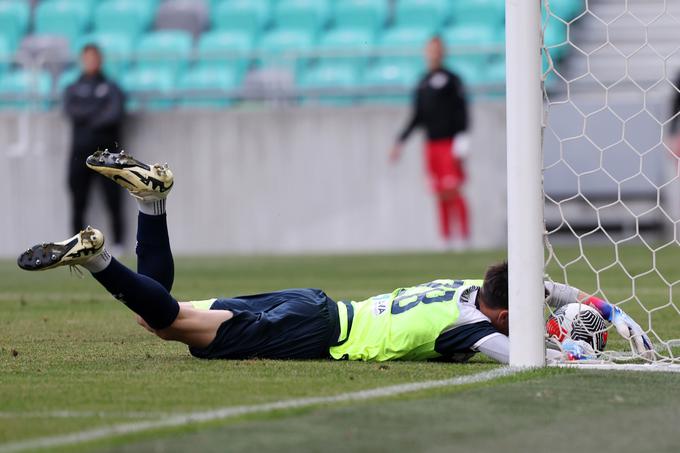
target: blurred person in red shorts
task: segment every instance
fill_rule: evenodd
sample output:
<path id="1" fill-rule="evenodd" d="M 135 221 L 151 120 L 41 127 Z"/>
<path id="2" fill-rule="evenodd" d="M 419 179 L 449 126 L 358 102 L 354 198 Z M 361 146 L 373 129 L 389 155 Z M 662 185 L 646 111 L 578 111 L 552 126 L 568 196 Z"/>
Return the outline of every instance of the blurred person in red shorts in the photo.
<path id="1" fill-rule="evenodd" d="M 446 245 L 455 248 L 465 248 L 470 235 L 467 203 L 462 194 L 462 187 L 466 179 L 463 161 L 459 151 L 463 148 L 456 139 L 457 135 L 465 131 L 468 126 L 467 106 L 462 82 L 459 77 L 443 66 L 443 60 L 445 53 L 444 45 L 439 37 L 434 37 L 427 44 L 425 50 L 428 72 L 419 82 L 415 90 L 412 117 L 399 136 L 398 140 L 391 151 L 390 158 L 392 162 L 398 161 L 402 152 L 403 144 L 415 128 L 424 126 L 427 136 L 425 151 L 426 166 L 432 188 L 437 197 L 440 229 L 441 235 Z"/>

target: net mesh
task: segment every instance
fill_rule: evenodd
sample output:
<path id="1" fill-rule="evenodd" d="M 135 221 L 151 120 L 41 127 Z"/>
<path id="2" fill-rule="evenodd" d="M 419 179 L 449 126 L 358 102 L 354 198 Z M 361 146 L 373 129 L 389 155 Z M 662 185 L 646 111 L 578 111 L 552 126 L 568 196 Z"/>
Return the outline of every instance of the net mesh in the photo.
<path id="1" fill-rule="evenodd" d="M 655 364 L 680 363 L 680 187 L 679 166 L 680 144 L 674 128 L 677 112 L 673 102 L 679 91 L 678 71 L 680 67 L 680 0 L 542 0 L 543 13 L 544 109 L 543 139 L 546 240 L 546 272 L 554 281 L 562 281 L 619 306 L 640 324 L 655 345 Z M 599 359 L 611 362 L 641 362 L 646 360 L 632 353 L 630 342 L 610 331 L 608 344 L 599 354 Z"/>

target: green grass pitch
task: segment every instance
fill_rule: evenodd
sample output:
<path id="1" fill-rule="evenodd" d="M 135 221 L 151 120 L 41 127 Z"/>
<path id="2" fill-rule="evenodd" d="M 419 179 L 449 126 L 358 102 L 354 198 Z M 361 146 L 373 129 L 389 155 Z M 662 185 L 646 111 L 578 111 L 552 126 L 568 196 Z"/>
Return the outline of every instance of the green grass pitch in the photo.
<path id="1" fill-rule="evenodd" d="M 253 360 L 231 362 L 194 360 L 182 345 L 162 342 L 136 325 L 132 314 L 88 277 L 82 280 L 62 270 L 33 274 L 19 271 L 12 262 L 0 263 L 0 453 L 19 441 L 73 433 L 111 425 L 156 420 L 172 414 L 270 402 L 294 398 L 333 395 L 345 392 L 478 373 L 496 368 L 495 364 L 477 358 L 471 364 L 310 362 Z M 424 391 L 396 397 L 272 412 L 131 435 L 108 437 L 94 442 L 55 448 L 51 451 L 170 452 L 201 451 L 500 451 L 634 451 L 677 452 L 680 438 L 676 420 L 680 420 L 680 374 L 605 372 L 548 369 L 518 374 L 484 383 Z M 323 257 L 178 258 L 174 294 L 180 301 L 252 293 L 291 287 L 321 287 L 335 300 L 364 298 L 398 287 L 446 277 L 480 277 L 488 264 L 504 256 L 500 251 L 480 253 Z M 680 280 L 679 251 L 651 254 L 642 248 L 621 249 L 618 264 L 610 249 L 589 250 L 584 261 L 573 248 L 556 251 L 567 265 L 569 282 L 590 291 L 602 290 L 637 318 L 650 319 L 661 338 L 680 338 L 680 316 L 671 304 L 672 290 L 662 280 Z M 557 281 L 564 276 L 554 267 L 548 270 Z M 648 274 L 653 259 L 660 274 Z M 623 346 L 612 333 L 612 347 Z M 607 269 L 594 275 L 590 268 Z"/>

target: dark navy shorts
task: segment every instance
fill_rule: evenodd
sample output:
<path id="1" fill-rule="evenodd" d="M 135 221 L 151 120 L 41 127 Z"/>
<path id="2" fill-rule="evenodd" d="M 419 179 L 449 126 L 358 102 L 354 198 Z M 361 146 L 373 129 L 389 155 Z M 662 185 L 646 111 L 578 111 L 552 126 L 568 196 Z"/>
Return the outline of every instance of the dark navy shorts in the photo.
<path id="1" fill-rule="evenodd" d="M 220 326 L 212 343 L 205 348 L 189 348 L 194 357 L 209 359 L 237 359 L 260 358 L 283 359 L 316 359 L 329 357 L 329 347 L 337 342 L 339 331 L 338 309 L 337 304 L 319 289 L 290 289 L 272 293 L 239 297 L 230 299 L 217 299 L 211 306 L 211 310 L 231 310 L 235 315 Z"/>

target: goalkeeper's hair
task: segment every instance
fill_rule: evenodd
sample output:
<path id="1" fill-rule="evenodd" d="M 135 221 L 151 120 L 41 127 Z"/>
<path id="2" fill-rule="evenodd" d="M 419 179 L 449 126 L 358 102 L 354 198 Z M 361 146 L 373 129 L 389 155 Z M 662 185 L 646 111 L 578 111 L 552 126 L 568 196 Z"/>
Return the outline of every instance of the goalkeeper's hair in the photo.
<path id="1" fill-rule="evenodd" d="M 508 263 L 504 261 L 490 266 L 487 270 L 484 278 L 484 282 L 482 288 L 482 295 L 485 305 L 491 308 L 498 309 L 508 309 Z"/>

